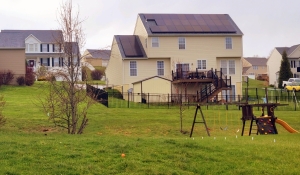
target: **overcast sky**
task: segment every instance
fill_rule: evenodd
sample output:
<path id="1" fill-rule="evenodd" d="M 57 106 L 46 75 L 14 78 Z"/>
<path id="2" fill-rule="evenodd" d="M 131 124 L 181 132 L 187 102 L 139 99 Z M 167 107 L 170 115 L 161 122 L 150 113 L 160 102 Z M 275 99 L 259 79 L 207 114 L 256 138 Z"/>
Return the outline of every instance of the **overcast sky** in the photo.
<path id="1" fill-rule="evenodd" d="M 229 14 L 244 34 L 243 39 L 243 52 L 245 57 L 257 55 L 261 57 L 268 57 L 271 51 L 276 47 L 289 47 L 293 45 L 300 44 L 300 0 L 73 0 L 73 4 L 76 8 L 79 7 L 81 19 L 86 19 L 84 23 L 84 29 L 86 36 L 86 43 L 85 48 L 94 49 L 100 49 L 111 46 L 113 35 L 131 35 L 133 32 L 138 13 L 182 13 L 205 14 Z M 0 29 L 39 30 L 60 29 L 56 19 L 58 9 L 63 1 L 59 0 L 0 0 Z"/>

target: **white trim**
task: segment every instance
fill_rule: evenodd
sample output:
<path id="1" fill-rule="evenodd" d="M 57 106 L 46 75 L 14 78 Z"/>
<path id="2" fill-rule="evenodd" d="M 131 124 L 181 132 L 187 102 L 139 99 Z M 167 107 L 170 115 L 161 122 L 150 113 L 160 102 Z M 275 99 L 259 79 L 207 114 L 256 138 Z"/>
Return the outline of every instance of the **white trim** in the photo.
<path id="1" fill-rule="evenodd" d="M 29 36 L 25 38 L 25 42 L 29 37 L 32 37 L 36 39 L 40 44 L 42 42 L 36 37 L 32 34 L 29 35 Z"/>

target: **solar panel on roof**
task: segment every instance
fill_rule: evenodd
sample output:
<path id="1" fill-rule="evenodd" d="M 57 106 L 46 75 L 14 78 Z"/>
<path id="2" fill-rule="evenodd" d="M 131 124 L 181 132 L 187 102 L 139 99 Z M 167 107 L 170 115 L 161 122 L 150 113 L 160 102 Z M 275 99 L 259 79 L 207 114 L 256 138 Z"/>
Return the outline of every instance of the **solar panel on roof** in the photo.
<path id="1" fill-rule="evenodd" d="M 236 33 L 235 27 L 233 25 L 230 21 L 229 15 L 217 14 L 145 14 L 145 18 L 149 21 L 153 21 L 153 25 L 148 25 L 152 33 L 221 33 L 219 32 L 226 33 Z"/>
<path id="2" fill-rule="evenodd" d="M 133 36 L 129 35 L 131 36 L 119 36 L 120 42 L 123 49 L 124 53 L 126 57 L 142 57 L 143 55 L 143 54 L 140 47 L 136 37 L 132 35 Z"/>

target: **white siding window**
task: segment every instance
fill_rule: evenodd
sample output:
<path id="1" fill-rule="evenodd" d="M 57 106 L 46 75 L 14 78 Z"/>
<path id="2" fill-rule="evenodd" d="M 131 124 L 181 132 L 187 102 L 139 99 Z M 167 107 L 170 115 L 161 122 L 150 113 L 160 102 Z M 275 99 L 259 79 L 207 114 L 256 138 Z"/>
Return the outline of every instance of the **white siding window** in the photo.
<path id="1" fill-rule="evenodd" d="M 183 37 L 179 37 L 178 39 L 179 49 L 185 49 L 186 43 L 185 38 Z"/>
<path id="2" fill-rule="evenodd" d="M 58 44 L 54 44 L 54 52 L 60 52 L 60 45 Z"/>
<path id="3" fill-rule="evenodd" d="M 226 37 L 225 39 L 226 49 L 232 49 L 232 38 L 230 37 Z"/>
<path id="4" fill-rule="evenodd" d="M 226 75 L 231 75 L 235 74 L 235 60 L 221 60 L 221 65 L 222 73 Z"/>
<path id="5" fill-rule="evenodd" d="M 253 70 L 258 70 L 258 66 L 253 66 Z"/>
<path id="6" fill-rule="evenodd" d="M 157 37 L 152 37 L 152 47 L 159 47 L 159 38 Z"/>
<path id="7" fill-rule="evenodd" d="M 221 60 L 221 69 L 223 74 L 227 75 L 227 60 Z"/>
<path id="8" fill-rule="evenodd" d="M 160 76 L 164 76 L 164 61 L 157 61 L 157 75 Z"/>
<path id="9" fill-rule="evenodd" d="M 54 66 L 53 64 L 54 67 L 59 67 L 59 58 L 53 58 L 53 62 Z"/>
<path id="10" fill-rule="evenodd" d="M 229 65 L 229 75 L 234 75 L 235 73 L 235 61 L 234 60 L 230 60 L 228 61 Z"/>
<path id="11" fill-rule="evenodd" d="M 130 76 L 137 76 L 137 65 L 136 61 L 130 61 Z"/>
<path id="12" fill-rule="evenodd" d="M 49 63 L 49 58 L 40 58 L 40 65 L 43 66 L 50 66 Z"/>
<path id="13" fill-rule="evenodd" d="M 207 65 L 206 67 L 206 60 L 197 60 L 197 68 L 200 69 L 206 69 Z"/>
<path id="14" fill-rule="evenodd" d="M 42 44 L 42 52 L 48 52 L 48 44 Z"/>
<path id="15" fill-rule="evenodd" d="M 31 52 L 37 52 L 38 50 L 38 46 L 35 42 L 34 44 L 26 44 L 26 51 Z"/>
<path id="16" fill-rule="evenodd" d="M 295 61 L 293 59 L 290 64 L 291 68 L 296 68 Z"/>

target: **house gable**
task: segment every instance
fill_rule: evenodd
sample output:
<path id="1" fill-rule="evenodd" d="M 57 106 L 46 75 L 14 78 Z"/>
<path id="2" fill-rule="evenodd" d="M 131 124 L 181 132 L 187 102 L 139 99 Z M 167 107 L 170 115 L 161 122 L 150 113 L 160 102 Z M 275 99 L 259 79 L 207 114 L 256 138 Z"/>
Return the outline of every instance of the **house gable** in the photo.
<path id="1" fill-rule="evenodd" d="M 297 46 L 292 46 L 290 50 L 291 50 L 289 56 L 288 54 L 288 58 L 298 58 L 296 59 L 300 58 L 300 45 L 295 45 Z M 292 48 L 293 47 L 295 48 Z"/>
<path id="2" fill-rule="evenodd" d="M 42 42 L 33 35 L 31 34 L 25 39 L 25 43 L 34 44 L 35 43 L 39 43 L 39 44 Z"/>

